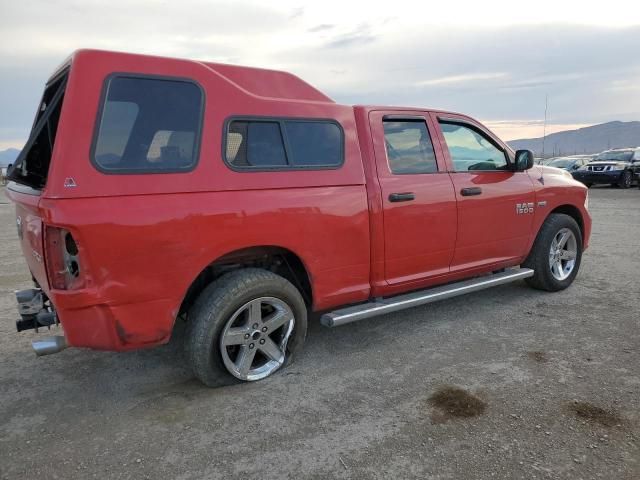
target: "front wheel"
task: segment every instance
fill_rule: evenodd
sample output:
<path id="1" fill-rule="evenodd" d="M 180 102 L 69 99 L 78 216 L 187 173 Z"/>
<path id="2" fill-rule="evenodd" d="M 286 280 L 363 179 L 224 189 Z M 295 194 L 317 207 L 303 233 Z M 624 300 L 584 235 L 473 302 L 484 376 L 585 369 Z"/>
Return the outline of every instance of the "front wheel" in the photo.
<path id="1" fill-rule="evenodd" d="M 618 184 L 620 188 L 627 189 L 631 187 L 632 181 L 632 174 L 630 170 L 627 170 L 623 172 L 623 173 Z"/>
<path id="2" fill-rule="evenodd" d="M 581 261 L 583 245 L 581 231 L 576 221 L 570 216 L 563 214 L 551 214 L 546 220 L 540 230 L 530 253 L 523 266 L 534 270 L 534 275 L 526 280 L 529 285 L 537 289 L 549 291 L 558 291 L 567 288 L 574 280 L 578 272 Z"/>
<path id="3" fill-rule="evenodd" d="M 220 277 L 204 289 L 189 312 L 185 344 L 185 353 L 196 377 L 208 386 L 214 387 L 245 381 L 254 381 L 268 377 L 290 362 L 302 348 L 307 330 L 307 310 L 299 291 L 286 279 L 269 271 L 251 268 L 231 272 Z"/>

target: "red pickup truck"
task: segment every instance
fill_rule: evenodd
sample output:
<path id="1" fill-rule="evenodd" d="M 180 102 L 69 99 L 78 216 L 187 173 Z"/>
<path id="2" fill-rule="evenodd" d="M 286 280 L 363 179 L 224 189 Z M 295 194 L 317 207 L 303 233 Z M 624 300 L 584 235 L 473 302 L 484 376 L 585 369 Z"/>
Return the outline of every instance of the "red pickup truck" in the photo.
<path id="1" fill-rule="evenodd" d="M 18 235 L 35 287 L 16 293 L 19 310 L 18 331 L 61 324 L 65 334 L 32 342 L 37 354 L 55 353 L 68 346 L 107 350 L 127 350 L 166 344 L 178 319 L 186 321 L 185 352 L 196 376 L 209 386 L 268 377 L 291 360 L 304 344 L 309 311 L 323 312 L 319 321 L 330 327 L 524 278 L 533 287 L 554 292 L 568 287 L 575 278 L 592 229 L 585 187 L 560 170 L 533 165 L 531 151 L 513 151 L 479 122 L 462 114 L 418 108 L 338 105 L 321 92 L 290 73 L 203 62 L 80 49 L 67 59 L 47 83 L 30 137 L 11 171 L 7 195 L 15 204 Z"/>

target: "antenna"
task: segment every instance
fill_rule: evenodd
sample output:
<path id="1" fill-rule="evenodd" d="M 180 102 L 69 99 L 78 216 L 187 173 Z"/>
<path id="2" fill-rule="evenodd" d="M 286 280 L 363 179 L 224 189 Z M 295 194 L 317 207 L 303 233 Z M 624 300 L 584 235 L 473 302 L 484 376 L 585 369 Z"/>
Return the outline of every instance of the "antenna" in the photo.
<path id="1" fill-rule="evenodd" d="M 548 94 L 545 94 L 545 109 L 544 118 L 543 131 L 542 154 L 542 165 L 540 169 L 540 178 L 537 180 L 544 186 L 544 171 L 545 151 L 546 129 L 547 120 L 548 104 Z"/>
<path id="2" fill-rule="evenodd" d="M 544 163 L 545 157 L 545 152 L 546 130 L 547 121 L 548 101 L 548 94 L 546 94 L 545 97 L 545 108 L 544 115 L 543 132 L 542 153 L 542 160 Z"/>

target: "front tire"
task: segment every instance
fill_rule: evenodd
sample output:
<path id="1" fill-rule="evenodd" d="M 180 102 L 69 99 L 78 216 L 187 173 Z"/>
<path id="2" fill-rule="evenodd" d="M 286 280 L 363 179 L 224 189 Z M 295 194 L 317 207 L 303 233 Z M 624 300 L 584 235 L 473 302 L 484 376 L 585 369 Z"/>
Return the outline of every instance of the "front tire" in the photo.
<path id="1" fill-rule="evenodd" d="M 529 255 L 523 264 L 523 266 L 534 270 L 534 275 L 526 280 L 531 287 L 541 290 L 552 291 L 557 291 L 565 289 L 574 281 L 579 269 L 582 255 L 583 243 L 580 229 L 576 221 L 570 216 L 563 214 L 551 214 L 545 221 L 540 230 Z"/>
<path id="2" fill-rule="evenodd" d="M 627 189 L 631 187 L 632 181 L 632 174 L 630 170 L 625 170 L 627 171 L 624 171 L 618 184 L 620 188 Z"/>
<path id="3" fill-rule="evenodd" d="M 216 387 L 246 381 L 254 381 L 268 377 L 292 361 L 302 348 L 307 332 L 307 309 L 299 291 L 286 279 L 269 271 L 251 268 L 231 272 L 220 277 L 205 288 L 189 311 L 187 330 L 185 338 L 185 354 L 195 376 L 207 386 Z"/>

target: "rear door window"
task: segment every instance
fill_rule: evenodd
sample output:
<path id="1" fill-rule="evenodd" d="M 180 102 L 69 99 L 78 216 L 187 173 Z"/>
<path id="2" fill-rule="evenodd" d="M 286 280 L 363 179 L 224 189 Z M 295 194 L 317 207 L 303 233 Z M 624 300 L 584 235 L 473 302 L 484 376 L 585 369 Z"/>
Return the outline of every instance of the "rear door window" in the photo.
<path id="1" fill-rule="evenodd" d="M 197 162 L 203 109 L 203 94 L 199 86 L 190 80 L 118 75 L 107 80 L 92 157 L 98 169 L 107 173 L 166 173 L 192 170 Z"/>
<path id="2" fill-rule="evenodd" d="M 386 150 L 389 167 L 392 173 L 397 175 L 406 174 L 417 174 L 434 173 L 438 171 L 433 145 L 424 120 L 384 120 L 383 124 Z"/>

